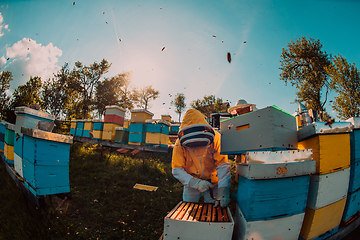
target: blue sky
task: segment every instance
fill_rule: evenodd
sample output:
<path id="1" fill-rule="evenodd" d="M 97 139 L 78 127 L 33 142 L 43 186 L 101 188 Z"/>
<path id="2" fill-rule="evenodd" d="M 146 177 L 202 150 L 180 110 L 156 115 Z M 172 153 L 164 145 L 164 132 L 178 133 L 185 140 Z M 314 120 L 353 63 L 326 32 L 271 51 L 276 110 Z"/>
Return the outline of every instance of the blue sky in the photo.
<path id="1" fill-rule="evenodd" d="M 296 89 L 279 80 L 280 55 L 282 50 L 290 40 L 304 36 L 319 39 L 323 46 L 323 50 L 332 55 L 340 54 L 350 62 L 358 63 L 360 56 L 359 46 L 360 1 L 327 1 L 323 0 L 311 1 L 268 1 L 262 0 L 254 1 L 226 0 L 222 1 L 182 0 L 127 1 L 123 0 L 104 1 L 82 0 L 75 1 L 61 0 L 48 1 L 40 0 L 8 1 L 0 0 L 0 71 L 8 70 L 13 72 L 14 79 L 11 83 L 11 91 L 28 80 L 30 76 L 41 76 L 43 80 L 51 77 L 66 61 L 72 68 L 77 60 L 89 65 L 95 61 L 99 62 L 104 58 L 113 64 L 105 77 L 111 77 L 123 72 L 132 71 L 132 85 L 139 88 L 150 85 L 160 91 L 160 97 L 151 103 L 150 111 L 158 118 L 163 114 L 170 114 L 176 121 L 178 117 L 170 103 L 177 93 L 184 93 L 189 108 L 191 101 L 213 94 L 234 105 L 238 99 L 244 99 L 249 103 L 256 104 L 259 109 L 274 104 L 290 113 L 297 109 L 297 104 L 293 104 L 295 97 Z M 328 104 L 327 110 L 334 118 L 336 114 Z M 232 62 L 227 61 L 227 52 L 231 52 Z M 334 93 L 330 93 L 330 100 L 334 97 Z"/>

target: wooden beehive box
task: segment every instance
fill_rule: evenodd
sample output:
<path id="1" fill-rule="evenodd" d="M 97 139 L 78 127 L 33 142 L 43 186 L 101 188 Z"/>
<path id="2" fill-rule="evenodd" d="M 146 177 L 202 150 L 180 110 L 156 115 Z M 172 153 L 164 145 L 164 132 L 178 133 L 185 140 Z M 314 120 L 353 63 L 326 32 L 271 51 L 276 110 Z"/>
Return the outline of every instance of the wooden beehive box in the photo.
<path id="1" fill-rule="evenodd" d="M 161 133 L 167 135 L 169 135 L 170 123 L 164 120 L 158 119 L 150 119 L 146 120 L 146 132 L 149 133 Z"/>
<path id="2" fill-rule="evenodd" d="M 90 132 L 92 133 L 93 128 L 93 124 L 92 119 L 85 119 L 83 120 L 84 124 L 84 127 L 82 135 L 82 137 L 87 138 L 91 138 Z"/>
<path id="3" fill-rule="evenodd" d="M 166 121 L 170 123 L 171 123 L 171 116 L 169 115 L 161 115 L 161 119 Z"/>
<path id="4" fill-rule="evenodd" d="M 146 126 L 147 126 L 145 122 L 144 123 L 136 122 L 132 122 L 129 126 L 129 144 L 141 145 L 145 145 L 146 131 Z"/>
<path id="5" fill-rule="evenodd" d="M 323 122 L 316 122 L 305 127 L 299 130 L 298 135 L 299 140 L 298 147 L 300 149 L 313 149 L 313 158 L 316 162 L 316 172 L 319 174 L 324 174 L 350 167 L 350 132 L 352 131 L 352 127 L 351 123 L 339 122 L 334 123 L 331 128 Z"/>
<path id="6" fill-rule="evenodd" d="M 103 131 L 103 127 L 104 123 L 102 120 L 97 120 L 93 119 L 93 130 Z"/>
<path id="7" fill-rule="evenodd" d="M 77 127 L 75 132 L 75 136 L 80 137 L 84 136 L 83 135 L 84 125 L 85 125 L 83 120 L 77 120 Z"/>
<path id="8" fill-rule="evenodd" d="M 202 240 L 200 239 L 209 240 L 231 240 L 233 231 L 234 223 L 232 216 L 228 207 L 226 208 L 219 208 L 221 207 L 214 208 L 214 204 L 182 202 L 181 202 L 164 218 L 164 230 L 163 239 L 166 240 L 180 239 L 195 240 Z"/>
<path id="9" fill-rule="evenodd" d="M 116 127 L 115 130 L 116 131 L 115 136 L 115 142 L 117 142 L 127 144 L 129 139 L 129 132 L 127 128 L 121 127 Z"/>
<path id="10" fill-rule="evenodd" d="M 105 117 L 110 115 L 114 115 L 117 116 L 122 117 L 122 119 L 124 119 L 126 110 L 116 105 L 112 105 L 110 106 L 106 106 Z M 106 120 L 105 121 L 106 123 Z"/>
<path id="11" fill-rule="evenodd" d="M 346 223 L 351 221 L 351 219 L 359 213 L 360 209 L 360 189 L 357 189 L 359 190 L 349 193 L 348 193 L 346 202 L 343 215 L 342 217 L 342 221 Z"/>
<path id="12" fill-rule="evenodd" d="M 4 146 L 4 154 L 5 160 L 7 163 L 14 164 L 14 141 L 15 129 L 15 125 L 10 123 L 5 123 L 5 127 Z"/>
<path id="13" fill-rule="evenodd" d="M 6 122 L 2 120 L 0 122 L 0 154 L 3 153 L 4 153 L 4 149 L 5 133 L 5 124 Z"/>
<path id="14" fill-rule="evenodd" d="M 353 126 L 354 128 L 352 133 L 350 133 L 350 143 L 351 153 L 350 168 L 350 172 L 349 193 L 351 193 L 357 191 L 360 187 L 360 118 L 358 117 L 354 117 L 347 120 L 346 121 L 346 122 L 350 122 Z"/>
<path id="15" fill-rule="evenodd" d="M 115 139 L 116 130 L 114 129 L 117 127 L 121 127 L 121 125 L 114 123 L 108 123 L 104 122 L 102 134 L 102 140 L 114 141 Z"/>
<path id="16" fill-rule="evenodd" d="M 305 213 L 303 224 L 300 233 L 300 239 L 306 239 L 306 240 L 315 238 L 320 239 L 324 239 L 332 235 L 337 232 L 339 227 L 344 210 L 345 205 L 346 201 L 346 198 L 339 201 L 316 210 L 307 207 Z"/>
<path id="17" fill-rule="evenodd" d="M 283 111 L 275 106 L 271 106 L 256 111 L 247 113 L 236 117 L 221 121 L 220 125 L 221 133 L 221 154 L 240 154 L 247 151 L 259 150 L 280 150 L 293 149 L 297 148 L 297 130 L 295 117 Z"/>
<path id="18" fill-rule="evenodd" d="M 283 239 L 285 240 L 298 239 L 305 213 L 301 213 L 294 215 L 286 217 L 269 220 L 250 221 L 245 218 L 244 215 L 238 205 L 236 205 L 235 219 L 235 223 L 233 235 L 233 240 L 252 240 L 259 239 L 264 240 Z"/>
<path id="19" fill-rule="evenodd" d="M 236 200 L 241 209 L 243 214 L 247 221 L 252 221 L 269 220 L 299 214 L 305 211 L 309 190 L 310 174 L 315 173 L 315 161 L 312 160 L 312 150 L 292 150 L 290 151 L 283 151 L 247 152 L 245 155 L 245 162 L 237 166 L 237 173 L 239 174 L 237 195 Z"/>
<path id="20" fill-rule="evenodd" d="M 30 128 L 22 127 L 22 132 L 24 137 L 23 150 L 26 154 L 23 155 L 23 175 L 26 185 L 35 196 L 47 195 L 70 192 L 69 177 L 69 165 L 70 145 L 73 141 L 73 137 L 39 130 Z"/>
<path id="21" fill-rule="evenodd" d="M 336 202 L 347 197 L 349 183 L 350 173 L 350 168 L 346 168 L 338 171 L 320 175 L 318 174 L 313 174 L 310 178 L 310 185 L 307 206 L 308 207 L 315 210 L 326 206 Z"/>
<path id="22" fill-rule="evenodd" d="M 55 116 L 44 112 L 27 107 L 23 106 L 19 107 L 16 107 L 15 110 L 16 117 L 15 130 L 16 133 L 21 133 L 21 127 L 35 128 L 36 130 L 38 127 L 39 121 L 52 122 L 54 122 L 55 118 Z"/>
<path id="23" fill-rule="evenodd" d="M 147 110 L 143 109 L 132 109 L 131 112 L 131 120 L 130 118 L 131 123 L 135 123 L 135 122 L 139 123 L 143 123 L 148 119 L 153 119 L 151 118 L 155 115 Z"/>
<path id="24" fill-rule="evenodd" d="M 151 146 L 162 147 L 168 147 L 169 137 L 169 135 L 164 134 L 160 133 L 156 133 L 148 132 L 147 131 L 145 141 L 145 145 Z"/>
<path id="25" fill-rule="evenodd" d="M 23 176 L 23 168 L 22 164 L 23 154 L 23 134 L 21 133 L 16 133 L 15 131 L 14 138 L 14 160 L 15 170 L 22 178 Z"/>

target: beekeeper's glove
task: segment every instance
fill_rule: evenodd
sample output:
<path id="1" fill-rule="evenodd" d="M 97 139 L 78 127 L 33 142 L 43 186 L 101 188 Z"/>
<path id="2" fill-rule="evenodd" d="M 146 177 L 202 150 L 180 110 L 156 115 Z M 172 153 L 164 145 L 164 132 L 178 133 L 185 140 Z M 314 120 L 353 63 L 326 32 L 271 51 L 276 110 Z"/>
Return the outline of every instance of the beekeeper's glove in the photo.
<path id="1" fill-rule="evenodd" d="M 219 187 L 217 193 L 217 197 L 215 202 L 215 206 L 213 207 L 216 207 L 220 205 L 220 207 L 224 208 L 229 204 L 230 200 L 230 188 L 228 187 Z"/>
<path id="2" fill-rule="evenodd" d="M 212 187 L 212 185 L 209 181 L 203 180 L 197 178 L 193 178 L 191 179 L 190 179 L 189 183 L 189 187 L 193 188 L 201 192 L 203 192 L 207 190 Z"/>

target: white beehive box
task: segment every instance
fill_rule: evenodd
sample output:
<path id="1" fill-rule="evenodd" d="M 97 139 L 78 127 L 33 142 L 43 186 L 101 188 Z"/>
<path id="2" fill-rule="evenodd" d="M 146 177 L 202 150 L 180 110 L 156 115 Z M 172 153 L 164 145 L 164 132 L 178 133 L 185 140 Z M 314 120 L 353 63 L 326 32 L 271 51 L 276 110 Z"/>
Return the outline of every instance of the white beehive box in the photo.
<path id="1" fill-rule="evenodd" d="M 259 239 L 263 240 L 284 239 L 288 240 L 293 239 L 298 239 L 303 221 L 305 213 L 302 213 L 288 217 L 274 219 L 270 220 L 258 221 L 247 221 L 237 204 L 236 206 L 235 220 L 236 224 L 233 235 L 233 240 L 252 240 Z"/>
<path id="2" fill-rule="evenodd" d="M 55 120 L 55 116 L 44 112 L 27 107 L 23 106 L 19 107 L 16 107 L 15 110 L 16 117 L 15 130 L 16 133 L 21 133 L 21 127 L 26 127 L 31 128 L 38 129 L 39 121 L 49 122 L 49 123 L 54 121 Z"/>
<path id="3" fill-rule="evenodd" d="M 181 202 L 164 218 L 164 230 L 163 239 L 166 240 L 180 239 L 193 240 L 231 240 L 233 231 L 234 223 L 229 208 L 219 208 L 221 207 L 213 208 L 214 204 Z"/>

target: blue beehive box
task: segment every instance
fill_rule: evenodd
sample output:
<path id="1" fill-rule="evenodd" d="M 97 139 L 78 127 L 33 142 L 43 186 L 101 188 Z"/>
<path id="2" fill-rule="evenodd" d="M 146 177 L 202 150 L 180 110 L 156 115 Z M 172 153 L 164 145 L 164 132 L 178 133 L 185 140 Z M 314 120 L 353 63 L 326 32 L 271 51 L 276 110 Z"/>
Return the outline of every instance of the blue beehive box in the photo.
<path id="1" fill-rule="evenodd" d="M 305 212 L 309 189 L 310 175 L 315 172 L 316 162 L 312 160 L 312 150 L 294 150 L 292 151 L 287 151 L 247 152 L 244 156 L 243 163 L 237 166 L 237 172 L 239 175 L 237 199 L 237 203 L 247 221 L 269 220 L 278 218 L 287 217 Z"/>
<path id="2" fill-rule="evenodd" d="M 93 120 L 93 130 L 103 131 L 103 128 L 104 122 L 103 122 L 100 120 Z"/>
<path id="3" fill-rule="evenodd" d="M 23 139 L 23 151 L 27 153 L 23 155 L 23 175 L 26 185 L 32 193 L 37 196 L 56 194 L 70 192 L 69 177 L 69 167 L 70 145 L 74 141 L 71 136 L 62 135 L 30 128 L 22 127 Z"/>
<path id="4" fill-rule="evenodd" d="M 146 123 L 131 123 L 129 126 L 129 132 L 132 133 L 142 133 L 146 132 Z"/>
<path id="5" fill-rule="evenodd" d="M 169 135 L 170 123 L 164 120 L 148 119 L 146 121 L 146 132 L 151 133 L 161 133 L 167 135 Z"/>
<path id="6" fill-rule="evenodd" d="M 170 127 L 169 134 L 173 135 L 177 135 L 180 127 L 180 124 L 171 124 Z"/>
<path id="7" fill-rule="evenodd" d="M 0 154 L 3 154 L 4 153 L 4 149 L 5 133 L 5 121 L 1 120 L 0 123 Z"/>
<path id="8" fill-rule="evenodd" d="M 349 190 L 348 188 L 349 193 L 357 191 L 360 187 L 360 118 L 358 117 L 354 117 L 347 120 L 345 121 L 352 123 L 354 129 L 353 130 L 350 134 L 350 152 L 351 150 L 350 156 L 351 154 L 350 161 L 350 173 Z"/>

